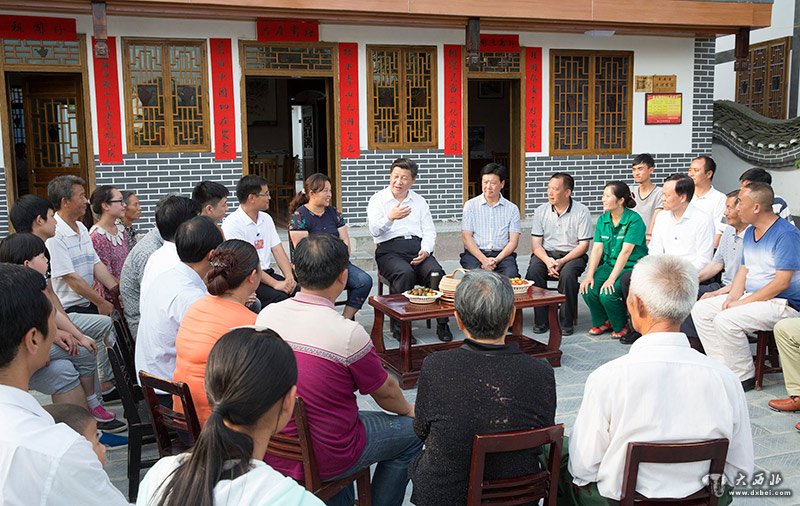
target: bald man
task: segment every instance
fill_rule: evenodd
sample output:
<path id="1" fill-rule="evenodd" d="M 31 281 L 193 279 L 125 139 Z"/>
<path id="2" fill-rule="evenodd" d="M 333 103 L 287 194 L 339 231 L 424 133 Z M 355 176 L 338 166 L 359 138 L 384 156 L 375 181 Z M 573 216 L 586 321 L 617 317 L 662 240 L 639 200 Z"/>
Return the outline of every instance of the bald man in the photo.
<path id="1" fill-rule="evenodd" d="M 708 356 L 716 359 L 727 365 L 739 377 L 745 391 L 753 388 L 755 383 L 755 371 L 747 336 L 748 333 L 765 330 L 772 330 L 775 324 L 782 319 L 800 316 L 800 246 L 800 231 L 795 227 L 775 214 L 772 207 L 774 195 L 771 185 L 754 181 L 740 191 L 738 209 L 741 221 L 752 226 L 745 231 L 743 243 L 743 262 L 734 279 L 729 294 L 700 300 L 696 303 L 691 312 L 699 337 Z"/>

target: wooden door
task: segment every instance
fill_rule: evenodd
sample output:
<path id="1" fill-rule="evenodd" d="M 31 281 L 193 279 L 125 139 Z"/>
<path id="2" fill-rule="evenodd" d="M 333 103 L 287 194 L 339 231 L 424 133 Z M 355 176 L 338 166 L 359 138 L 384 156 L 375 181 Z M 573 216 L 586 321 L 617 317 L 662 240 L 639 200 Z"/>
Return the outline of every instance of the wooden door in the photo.
<path id="1" fill-rule="evenodd" d="M 790 63 L 791 38 L 782 38 L 751 45 L 749 53 L 749 70 L 737 72 L 736 77 L 737 86 L 736 93 L 736 102 L 749 107 L 755 112 L 772 119 L 786 119 L 788 101 L 787 97 L 788 71 Z"/>
<path id="2" fill-rule="evenodd" d="M 47 197 L 47 182 L 58 176 L 70 174 L 78 176 L 87 181 L 87 159 L 81 86 L 81 78 L 77 75 L 61 75 L 57 76 L 31 76 L 26 79 L 23 89 L 29 188 L 30 193 Z"/>

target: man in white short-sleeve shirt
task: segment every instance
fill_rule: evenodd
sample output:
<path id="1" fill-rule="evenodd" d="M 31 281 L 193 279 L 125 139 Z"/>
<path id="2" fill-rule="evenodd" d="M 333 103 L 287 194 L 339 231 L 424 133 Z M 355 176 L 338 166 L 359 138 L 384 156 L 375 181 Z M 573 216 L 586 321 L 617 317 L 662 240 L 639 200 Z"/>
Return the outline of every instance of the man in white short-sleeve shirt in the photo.
<path id="1" fill-rule="evenodd" d="M 289 259 L 281 243 L 272 218 L 265 212 L 269 209 L 270 195 L 267 180 L 257 175 L 246 175 L 237 183 L 236 192 L 240 205 L 238 209 L 225 218 L 222 224 L 223 233 L 226 239 L 240 239 L 252 244 L 257 250 L 262 270 L 261 281 L 256 293 L 262 307 L 284 300 L 294 295 L 297 287 L 291 268 Z M 277 274 L 270 266 L 273 256 L 283 275 Z"/>
<path id="2" fill-rule="evenodd" d="M 714 248 L 718 246 L 721 235 L 725 228 L 724 217 L 726 196 L 712 186 L 712 182 L 716 169 L 716 162 L 709 156 L 700 156 L 692 160 L 688 172 L 688 176 L 694 181 L 695 187 L 695 191 L 691 203 L 696 207 L 712 217 L 716 231 L 714 242 Z"/>
<path id="3" fill-rule="evenodd" d="M 92 444 L 81 435 L 63 424 L 55 424 L 52 418 L 27 391 L 29 381 L 34 372 L 47 364 L 56 329 L 55 312 L 44 293 L 46 283 L 43 277 L 35 271 L 18 265 L 0 264 L 0 321 L 4 322 L 0 336 L 0 457 L 0 503 L 26 505 L 57 505 L 66 504 L 95 505 L 117 505 L 128 504 L 118 489 L 113 486 L 92 448 Z"/>

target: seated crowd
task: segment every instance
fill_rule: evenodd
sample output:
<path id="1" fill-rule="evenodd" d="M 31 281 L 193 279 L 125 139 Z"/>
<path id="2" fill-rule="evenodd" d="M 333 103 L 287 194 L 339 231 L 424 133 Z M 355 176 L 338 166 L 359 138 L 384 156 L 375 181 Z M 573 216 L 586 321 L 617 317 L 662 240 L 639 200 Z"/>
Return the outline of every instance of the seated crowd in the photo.
<path id="1" fill-rule="evenodd" d="M 202 431 L 189 453 L 159 460 L 142 481 L 137 504 L 320 504 L 320 500 L 296 484 L 305 478 L 302 464 L 266 452 L 273 434 L 299 435 L 293 415 L 296 396 L 302 398 L 320 478 L 330 482 L 372 468 L 372 504 L 401 505 L 410 479 L 413 504 L 465 504 L 473 435 L 553 426 L 557 404 L 554 371 L 547 361 L 527 356 L 505 337 L 514 319 L 514 295 L 509 278 L 520 277 L 516 253 L 522 231 L 519 208 L 504 197 L 507 169 L 493 162 L 480 170 L 482 193 L 463 205 L 461 265 L 469 271 L 456 289 L 453 319 L 465 337 L 462 347 L 429 355 L 422 364 L 415 403 L 408 403 L 396 380 L 385 371 L 367 331 L 354 320 L 372 290 L 373 278 L 350 261 L 350 237 L 344 214 L 331 205 L 331 179 L 313 174 L 292 202 L 287 255 L 271 215 L 268 181 L 257 175 L 243 176 L 234 190 L 240 206 L 228 215 L 228 188 L 211 180 L 198 183 L 190 198 L 172 194 L 156 204 L 154 228 L 142 236 L 134 225 L 140 213 L 137 195 L 111 186 L 98 186 L 87 200 L 81 178 L 60 175 L 48 184 L 48 199 L 31 195 L 20 197 L 9 214 L 16 233 L 0 241 L 0 445 L 11 458 L 0 460 L 1 492 L 14 503 L 126 504 L 103 471 L 104 451 L 97 432 L 123 432 L 128 426 L 103 406 L 116 397 L 107 348 L 115 346 L 114 322 L 128 327 L 135 340 L 135 370 L 189 385 Z M 577 183 L 571 174 L 554 172 L 547 183 L 547 201 L 534 210 L 531 227 L 531 257 L 525 278 L 544 288 L 550 280 L 567 299 L 558 312 L 562 334 L 572 335 L 578 316 L 578 296 L 582 294 L 591 314 L 590 336 L 605 334 L 631 346 L 629 353 L 596 369 L 587 379 L 582 405 L 565 446 L 560 496 L 579 505 L 619 500 L 629 441 L 678 442 L 729 439 L 724 475 L 731 484 L 738 473 L 752 474 L 754 456 L 745 392 L 756 385 L 749 335 L 774 329 L 789 397 L 768 402 L 771 409 L 800 413 L 800 232 L 790 220 L 785 200 L 774 195 L 769 172 L 755 168 L 742 173 L 740 189 L 724 195 L 711 185 L 717 166 L 709 156 L 694 158 L 686 174 L 670 174 L 659 188 L 652 180 L 656 162 L 644 153 L 632 161 L 633 189 L 621 180 L 607 183 L 601 197 L 603 211 L 594 225 L 588 208 L 573 197 Z M 378 278 L 395 295 L 445 274 L 434 254 L 436 231 L 426 199 L 412 189 L 420 173 L 416 162 L 402 157 L 390 164 L 388 185 L 370 198 L 367 210 L 368 229 L 374 240 Z M 642 465 L 636 490 L 649 497 L 685 497 L 702 488 L 703 464 Z M 486 458 L 486 479 L 518 476 L 546 468 L 545 452 L 531 449 Z M 550 331 L 545 308 L 535 308 L 533 330 L 537 335 Z M 325 501 L 328 505 L 353 505 L 352 485 Z M 449 318 L 439 318 L 435 333 L 442 342 L 453 340 Z M 358 410 L 356 393 L 370 396 L 381 411 Z M 43 410 L 27 389 L 50 395 L 54 405 Z M 89 204 L 98 221 L 89 229 L 82 222 Z M 159 404 L 172 408 L 172 395 L 158 395 Z M 391 320 L 391 335 L 400 339 L 400 322 Z M 346 290 L 343 312 L 336 309 L 336 300 Z"/>

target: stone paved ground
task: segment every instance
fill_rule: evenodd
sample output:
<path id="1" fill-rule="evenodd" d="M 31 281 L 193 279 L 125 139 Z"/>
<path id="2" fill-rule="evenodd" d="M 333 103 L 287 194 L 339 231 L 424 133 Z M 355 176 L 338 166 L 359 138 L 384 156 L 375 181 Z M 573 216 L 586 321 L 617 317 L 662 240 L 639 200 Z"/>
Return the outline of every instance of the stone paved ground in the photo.
<path id="1" fill-rule="evenodd" d="M 768 498 L 736 499 L 736 504 L 761 504 L 800 505 L 800 434 L 794 428 L 794 424 L 800 420 L 800 416 L 774 412 L 767 408 L 767 400 L 786 395 L 781 374 L 774 374 L 765 376 L 763 391 L 751 391 L 746 394 L 750 410 L 756 461 L 756 471 L 763 471 L 767 482 L 770 478 L 770 473 L 780 473 L 783 481 L 777 488 L 790 489 L 794 493 L 792 498 Z M 566 434 L 570 433 L 582 399 L 584 383 L 589 373 L 602 364 L 626 353 L 627 347 L 612 340 L 608 336 L 592 337 L 587 334 L 589 324 L 588 311 L 581 300 L 580 316 L 575 334 L 564 338 L 562 348 L 563 354 L 561 367 L 555 370 L 558 399 L 556 422 L 566 424 Z M 126 467 L 127 447 L 109 450 L 107 470 L 114 484 L 122 490 L 127 491 Z M 414 327 L 415 337 L 425 342 L 436 342 L 435 331 L 426 329 L 424 324 L 419 324 Z M 372 311 L 367 307 L 358 314 L 358 321 L 369 331 L 372 325 Z M 361 397 L 358 404 L 365 409 L 379 409 L 370 397 Z M 444 269 L 449 272 L 458 266 L 456 260 L 442 261 Z M 528 263 L 528 257 L 520 257 L 518 261 L 523 273 Z M 409 401 L 414 401 L 417 392 L 413 389 L 404 392 Z M 146 449 L 145 457 L 155 456 L 155 449 Z M 388 346 L 397 346 L 396 342 L 388 336 L 386 340 Z M 530 328 L 530 315 L 526 313 L 526 329 Z M 456 339 L 461 338 L 452 324 Z"/>

